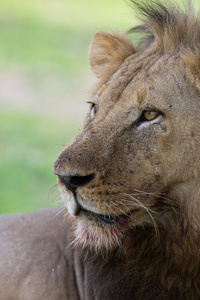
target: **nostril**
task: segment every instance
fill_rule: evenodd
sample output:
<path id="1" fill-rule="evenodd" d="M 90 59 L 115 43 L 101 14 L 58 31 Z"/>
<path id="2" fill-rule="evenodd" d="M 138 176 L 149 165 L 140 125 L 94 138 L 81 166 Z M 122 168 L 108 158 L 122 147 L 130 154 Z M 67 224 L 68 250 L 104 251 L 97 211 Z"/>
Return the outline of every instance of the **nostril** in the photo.
<path id="1" fill-rule="evenodd" d="M 82 185 L 85 185 L 91 181 L 94 177 L 94 175 L 92 174 L 85 176 L 75 176 L 71 177 L 70 182 L 71 185 L 77 188 Z"/>
<path id="2" fill-rule="evenodd" d="M 94 177 L 94 174 L 89 174 L 91 175 L 83 176 L 59 176 L 59 179 L 64 183 L 67 188 L 73 192 L 79 187 L 85 185 L 91 181 Z"/>

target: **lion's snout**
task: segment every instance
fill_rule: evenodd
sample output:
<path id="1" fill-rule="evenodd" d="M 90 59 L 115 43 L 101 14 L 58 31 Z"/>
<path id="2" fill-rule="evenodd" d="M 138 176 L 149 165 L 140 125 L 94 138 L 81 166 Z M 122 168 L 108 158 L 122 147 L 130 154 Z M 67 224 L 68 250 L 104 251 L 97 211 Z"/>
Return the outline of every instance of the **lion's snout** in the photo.
<path id="1" fill-rule="evenodd" d="M 86 131 L 85 134 L 81 134 L 68 148 L 64 150 L 58 158 L 54 165 L 53 172 L 56 176 L 57 175 L 60 181 L 67 189 L 73 193 L 78 192 L 76 191 L 79 187 L 83 187 L 91 182 L 95 177 L 95 181 L 102 172 L 101 169 L 106 169 L 106 165 L 102 167 L 102 163 L 106 163 L 106 159 L 101 157 L 100 155 L 102 151 L 102 141 L 96 137 L 95 142 L 92 135 L 92 138 L 89 131 Z M 99 160 L 96 159 L 97 153 Z"/>
<path id="2" fill-rule="evenodd" d="M 86 172 L 85 167 L 80 159 L 80 153 L 78 156 L 74 151 L 70 151 L 70 154 L 67 148 L 60 156 L 56 162 L 55 162 L 53 170 L 54 174 L 58 176 L 60 182 L 70 191 L 74 194 L 79 187 L 87 184 L 91 181 L 92 181 L 95 176 L 95 172 Z"/>

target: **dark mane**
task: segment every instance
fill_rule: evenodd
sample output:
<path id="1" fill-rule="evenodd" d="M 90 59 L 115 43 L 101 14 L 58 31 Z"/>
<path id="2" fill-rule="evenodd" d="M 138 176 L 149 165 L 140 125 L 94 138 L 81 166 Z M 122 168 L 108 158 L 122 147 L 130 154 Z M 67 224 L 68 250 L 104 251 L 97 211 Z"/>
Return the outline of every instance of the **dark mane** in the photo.
<path id="1" fill-rule="evenodd" d="M 128 33 L 138 32 L 146 35 L 140 40 L 139 49 L 148 47 L 154 43 L 156 47 L 164 52 L 179 51 L 183 49 L 194 50 L 200 49 L 200 21 L 198 17 L 194 12 L 191 2 L 187 2 L 187 6 L 182 9 L 177 5 L 173 4 L 169 1 L 161 1 L 135 0 L 131 0 L 131 3 L 135 10 L 139 13 L 139 17 L 142 21 L 142 24 L 131 29 Z"/>

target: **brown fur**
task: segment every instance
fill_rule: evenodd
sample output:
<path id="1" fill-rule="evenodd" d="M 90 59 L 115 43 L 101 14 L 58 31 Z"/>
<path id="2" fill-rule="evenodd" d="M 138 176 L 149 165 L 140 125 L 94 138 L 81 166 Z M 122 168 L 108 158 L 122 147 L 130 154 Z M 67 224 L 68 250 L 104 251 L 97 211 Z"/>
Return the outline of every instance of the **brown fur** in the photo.
<path id="1" fill-rule="evenodd" d="M 82 291 L 87 296 L 95 290 L 94 296 L 86 299 L 146 299 L 150 300 L 163 299 L 200 299 L 200 124 L 200 24 L 190 5 L 187 13 L 170 4 L 166 5 L 159 2 L 132 1 L 144 20 L 142 25 L 131 30 L 131 32 L 141 31 L 147 35 L 135 50 L 124 36 L 99 33 L 94 37 L 90 49 L 90 62 L 93 70 L 101 83 L 91 100 L 93 113 L 88 115 L 84 129 L 71 145 L 59 157 L 54 167 L 54 171 L 58 176 L 58 184 L 67 207 L 76 228 L 74 244 L 77 264 L 83 261 L 85 284 Z M 155 119 L 146 122 L 144 115 L 145 111 L 157 113 Z M 77 186 L 70 193 L 71 184 Z M 82 274 L 79 279 L 83 281 Z"/>

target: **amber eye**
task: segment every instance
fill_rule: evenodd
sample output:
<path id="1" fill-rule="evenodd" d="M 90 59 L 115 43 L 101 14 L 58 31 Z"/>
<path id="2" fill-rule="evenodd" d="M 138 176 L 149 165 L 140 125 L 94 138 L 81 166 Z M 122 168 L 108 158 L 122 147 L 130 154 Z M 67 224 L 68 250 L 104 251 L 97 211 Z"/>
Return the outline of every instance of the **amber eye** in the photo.
<path id="1" fill-rule="evenodd" d="M 95 114 L 96 114 L 99 108 L 98 105 L 94 104 L 93 103 L 91 110 L 91 118 L 93 119 Z"/>
<path id="2" fill-rule="evenodd" d="M 158 112 L 154 111 L 144 111 L 143 113 L 143 117 L 145 121 L 150 121 L 156 118 L 159 114 Z"/>

